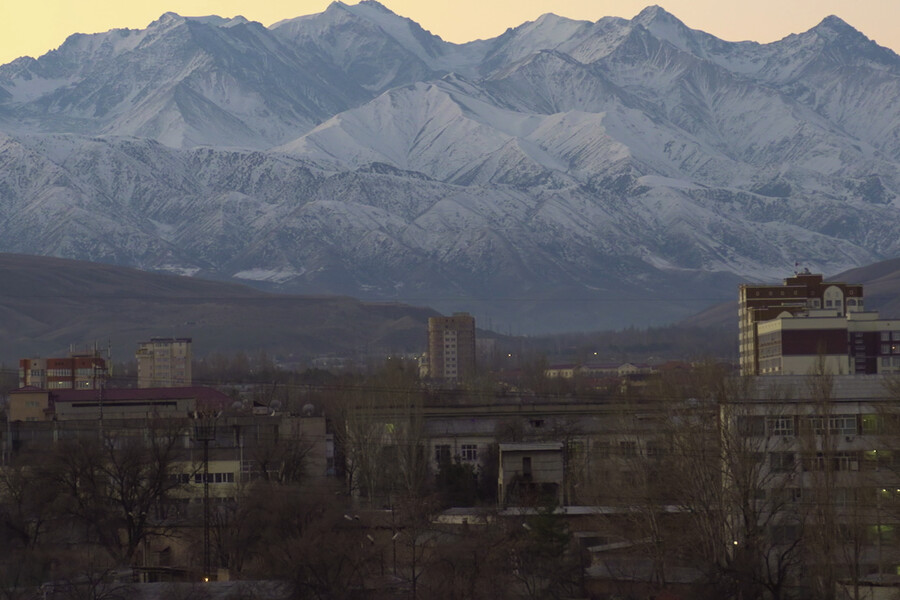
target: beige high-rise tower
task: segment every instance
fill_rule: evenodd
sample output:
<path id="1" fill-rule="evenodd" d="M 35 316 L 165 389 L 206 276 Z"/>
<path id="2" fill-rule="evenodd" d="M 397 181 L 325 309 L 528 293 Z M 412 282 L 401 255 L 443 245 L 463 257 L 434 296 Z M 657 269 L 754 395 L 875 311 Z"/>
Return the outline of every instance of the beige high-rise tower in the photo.
<path id="1" fill-rule="evenodd" d="M 448 381 L 459 381 L 472 379 L 475 374 L 475 319 L 467 313 L 456 313 L 450 317 L 430 317 L 428 323 L 428 372 L 430 378 Z"/>
<path id="2" fill-rule="evenodd" d="M 192 357 L 192 338 L 151 338 L 149 342 L 141 342 L 136 353 L 136 357 L 138 364 L 138 388 L 165 387 L 188 387 L 192 385 L 191 363 Z"/>

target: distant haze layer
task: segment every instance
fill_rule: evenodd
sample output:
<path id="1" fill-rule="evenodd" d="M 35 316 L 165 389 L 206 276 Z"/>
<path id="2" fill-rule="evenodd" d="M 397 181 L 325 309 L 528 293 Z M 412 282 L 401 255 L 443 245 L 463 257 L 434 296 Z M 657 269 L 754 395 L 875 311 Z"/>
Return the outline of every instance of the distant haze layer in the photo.
<path id="1" fill-rule="evenodd" d="M 165 12 L 170 11 L 183 15 L 202 15 L 241 16 L 269 25 L 280 20 L 322 11 L 330 3 L 326 0 L 271 0 L 252 2 L 248 0 L 149 0 L 139 3 L 124 3 L 111 0 L 87 0 L 75 3 L 68 0 L 44 0 L 40 2 L 5 2 L 0 5 L 0 65 L 21 56 L 39 56 L 57 47 L 72 33 L 94 33 L 116 28 L 142 28 Z M 753 2 L 730 0 L 669 0 L 662 5 L 665 9 L 676 14 L 690 27 L 711 33 L 722 39 L 733 41 L 747 40 L 770 42 L 808 29 L 830 14 L 837 15 L 883 46 L 900 50 L 900 30 L 896 26 L 900 13 L 900 4 L 895 0 L 871 0 L 855 3 L 838 0 L 760 0 Z M 384 4 L 393 11 L 406 16 L 448 41 L 460 43 L 499 35 L 506 29 L 549 12 L 570 18 L 595 21 L 605 16 L 632 17 L 647 5 L 646 0 L 490 0 L 486 2 L 475 0 L 385 0 Z"/>

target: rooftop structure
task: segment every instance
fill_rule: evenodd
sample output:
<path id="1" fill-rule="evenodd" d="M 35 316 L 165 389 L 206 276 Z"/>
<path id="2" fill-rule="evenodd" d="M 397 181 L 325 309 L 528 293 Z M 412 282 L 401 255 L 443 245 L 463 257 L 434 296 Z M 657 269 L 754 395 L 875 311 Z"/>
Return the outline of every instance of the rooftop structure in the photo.
<path id="1" fill-rule="evenodd" d="M 60 421 L 80 419 L 114 419 L 160 417 L 185 417 L 196 411 L 223 411 L 233 402 L 230 397 L 211 388 L 201 387 L 79 390 L 42 390 L 31 386 L 9 392 L 9 421 Z"/>

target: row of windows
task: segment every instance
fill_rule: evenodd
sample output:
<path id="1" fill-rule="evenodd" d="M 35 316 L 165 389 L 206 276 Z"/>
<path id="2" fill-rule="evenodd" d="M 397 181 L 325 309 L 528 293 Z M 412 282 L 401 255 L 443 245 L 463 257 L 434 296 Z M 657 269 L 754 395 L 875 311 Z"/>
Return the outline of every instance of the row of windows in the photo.
<path id="1" fill-rule="evenodd" d="M 203 473 L 197 473 L 192 475 L 187 473 L 179 473 L 177 474 L 171 474 L 169 477 L 172 482 L 180 484 L 190 484 L 192 477 L 195 484 L 199 484 L 203 483 Z M 234 483 L 234 472 L 220 472 L 218 473 L 207 473 L 208 483 Z"/>
<path id="2" fill-rule="evenodd" d="M 860 467 L 860 453 L 852 452 L 840 452 L 829 455 L 820 452 L 801 455 L 801 464 L 803 471 L 825 471 L 829 466 L 832 471 L 858 471 Z M 769 455 L 770 468 L 776 472 L 790 472 L 796 470 L 795 454 L 788 452 L 776 452 Z"/>
<path id="3" fill-rule="evenodd" d="M 828 491 L 828 499 L 834 506 L 896 506 L 900 501 L 900 489 L 896 488 L 870 487 L 835 487 Z M 821 495 L 818 490 L 798 487 L 786 487 L 768 490 L 770 498 L 774 504 L 782 505 L 797 504 L 806 502 L 817 503 L 821 501 Z M 759 499 L 764 499 L 766 495 L 766 490 L 760 490 Z"/>
<path id="4" fill-rule="evenodd" d="M 786 415 L 775 417 L 762 417 L 746 416 L 738 417 L 737 421 L 738 431 L 745 436 L 754 436 L 761 437 L 766 435 L 775 437 L 794 436 L 799 433 L 844 435 L 871 434 L 880 433 L 882 429 L 882 420 L 879 415 L 838 414 L 826 416 L 816 415 L 804 416 Z"/>
<path id="5" fill-rule="evenodd" d="M 461 461 L 472 462 L 478 460 L 478 452 L 476 444 L 461 444 L 459 457 Z M 435 445 L 435 461 L 439 464 L 443 464 L 451 461 L 451 446 L 448 444 Z"/>

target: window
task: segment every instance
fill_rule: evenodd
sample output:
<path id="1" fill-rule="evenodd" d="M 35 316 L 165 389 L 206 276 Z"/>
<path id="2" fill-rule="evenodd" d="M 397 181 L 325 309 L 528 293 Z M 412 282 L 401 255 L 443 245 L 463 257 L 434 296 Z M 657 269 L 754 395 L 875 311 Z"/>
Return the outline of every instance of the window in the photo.
<path id="1" fill-rule="evenodd" d="M 863 457 L 865 462 L 864 467 L 868 470 L 891 469 L 895 466 L 894 453 L 890 450 L 871 450 L 863 453 Z"/>
<path id="2" fill-rule="evenodd" d="M 861 416 L 863 434 L 880 434 L 883 430 L 883 421 L 880 415 L 871 414 L 867 414 Z"/>
<path id="3" fill-rule="evenodd" d="M 866 527 L 867 538 L 871 544 L 879 542 L 884 543 L 889 543 L 893 542 L 895 533 L 895 527 L 891 525 L 870 525 Z"/>
<path id="4" fill-rule="evenodd" d="M 625 457 L 632 457 L 637 456 L 637 441 L 622 441 L 619 443 L 621 455 Z"/>
<path id="5" fill-rule="evenodd" d="M 467 461 L 477 461 L 477 445 L 473 444 L 462 444 L 461 449 L 461 456 L 462 460 Z"/>
<path id="6" fill-rule="evenodd" d="M 829 417 L 829 431 L 831 434 L 846 435 L 854 435 L 858 433 L 857 419 L 856 415 L 833 415 Z"/>
<path id="7" fill-rule="evenodd" d="M 445 444 L 435 445 L 435 461 L 439 464 L 445 464 L 450 462 L 451 458 L 451 454 L 450 445 Z"/>
<path id="8" fill-rule="evenodd" d="M 793 416 L 781 416 L 783 417 L 770 418 L 768 424 L 770 432 L 770 435 L 777 436 L 793 436 L 795 433 Z"/>
<path id="9" fill-rule="evenodd" d="M 791 452 L 777 452 L 769 454 L 769 461 L 771 470 L 777 472 L 789 472 L 794 470 L 795 463 L 794 462 L 794 454 Z"/>
<path id="10" fill-rule="evenodd" d="M 825 467 L 825 458 L 823 453 L 815 453 L 803 457 L 803 471 L 822 471 Z"/>
<path id="11" fill-rule="evenodd" d="M 597 459 L 606 459 L 610 457 L 610 453 L 611 445 L 609 441 L 598 441 L 593 444 L 594 453 Z"/>
<path id="12" fill-rule="evenodd" d="M 859 457 L 854 453 L 843 452 L 841 453 L 837 453 L 832 459 L 833 469 L 836 471 L 859 471 Z"/>
<path id="13" fill-rule="evenodd" d="M 738 432 L 743 436 L 750 437 L 760 437 L 765 435 L 765 421 L 763 417 L 739 416 L 737 419 Z"/>

